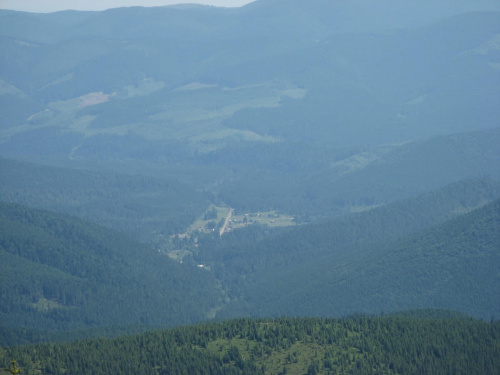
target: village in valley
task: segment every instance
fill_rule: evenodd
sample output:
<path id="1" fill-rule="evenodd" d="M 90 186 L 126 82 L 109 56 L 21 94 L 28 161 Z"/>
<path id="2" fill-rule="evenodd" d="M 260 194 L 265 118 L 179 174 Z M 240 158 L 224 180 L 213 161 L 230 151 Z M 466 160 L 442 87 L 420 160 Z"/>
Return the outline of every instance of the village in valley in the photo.
<path id="1" fill-rule="evenodd" d="M 185 233 L 179 233 L 170 236 L 170 242 L 173 248 L 166 251 L 169 257 L 181 263 L 183 263 L 185 257 L 189 255 L 198 247 L 198 236 L 203 234 L 216 233 L 221 237 L 235 230 L 244 228 L 250 225 L 258 224 L 273 227 L 281 227 L 297 225 L 293 216 L 282 214 L 275 211 L 271 211 L 250 213 L 239 213 L 229 207 L 211 205 L 199 219 L 191 225 Z M 197 267 L 210 270 L 211 267 L 201 264 Z"/>

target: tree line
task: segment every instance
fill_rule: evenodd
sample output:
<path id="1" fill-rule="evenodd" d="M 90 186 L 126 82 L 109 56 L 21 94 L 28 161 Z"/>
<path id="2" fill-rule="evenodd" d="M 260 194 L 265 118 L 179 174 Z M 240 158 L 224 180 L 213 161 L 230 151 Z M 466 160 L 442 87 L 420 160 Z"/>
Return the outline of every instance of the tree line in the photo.
<path id="1" fill-rule="evenodd" d="M 493 374 L 500 367 L 500 322 L 487 322 L 468 319 L 450 318 L 451 314 L 445 313 L 443 319 L 439 319 L 439 313 L 434 313 L 435 318 L 420 317 L 390 316 L 376 317 L 358 316 L 342 319 L 310 318 L 282 318 L 271 320 L 238 319 L 217 323 L 207 323 L 110 339 L 93 339 L 64 344 L 41 344 L 31 346 L 11 347 L 0 350 L 0 364 L 8 365 L 12 359 L 16 360 L 25 375 L 29 375 L 41 372 L 45 374 L 188 374 L 287 374 L 336 374 L 340 373 L 379 374 L 451 373 L 458 374 Z"/>

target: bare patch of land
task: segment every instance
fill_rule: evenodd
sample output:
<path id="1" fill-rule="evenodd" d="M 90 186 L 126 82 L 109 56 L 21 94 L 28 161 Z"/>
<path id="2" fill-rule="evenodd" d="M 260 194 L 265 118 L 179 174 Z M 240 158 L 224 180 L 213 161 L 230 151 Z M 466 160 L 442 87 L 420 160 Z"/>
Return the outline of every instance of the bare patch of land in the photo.
<path id="1" fill-rule="evenodd" d="M 109 100 L 110 95 L 105 94 L 102 92 L 95 92 L 80 97 L 80 108 L 83 108 L 103 103 L 110 101 Z"/>
<path id="2" fill-rule="evenodd" d="M 226 231 L 230 222 L 231 222 L 231 218 L 234 212 L 234 209 L 230 209 L 228 214 L 225 219 L 225 221 L 222 227 L 220 228 L 219 235 L 222 236 Z"/>

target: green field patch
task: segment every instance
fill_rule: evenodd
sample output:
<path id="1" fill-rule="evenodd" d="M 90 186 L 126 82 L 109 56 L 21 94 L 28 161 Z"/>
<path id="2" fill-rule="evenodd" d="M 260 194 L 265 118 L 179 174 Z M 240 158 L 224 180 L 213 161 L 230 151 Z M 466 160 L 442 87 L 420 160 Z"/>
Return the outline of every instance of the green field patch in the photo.
<path id="1" fill-rule="evenodd" d="M 350 212 L 353 213 L 358 213 L 371 210 L 377 208 L 384 206 L 382 205 L 364 205 L 360 206 L 353 206 L 350 208 Z"/>
<path id="2" fill-rule="evenodd" d="M 271 227 L 283 227 L 297 225 L 293 216 L 284 214 L 277 213 L 276 211 L 266 211 L 262 212 L 248 213 L 233 215 L 230 224 L 230 228 L 235 229 L 242 228 L 252 224 L 256 224 L 267 225 Z"/>
<path id="3" fill-rule="evenodd" d="M 185 256 L 193 254 L 191 253 L 193 252 L 186 250 L 172 250 L 174 251 L 169 251 L 167 254 L 170 258 L 181 263 L 182 263 Z"/>
<path id="4" fill-rule="evenodd" d="M 258 338 L 254 339 L 235 337 L 230 339 L 222 338 L 209 342 L 206 346 L 207 350 L 219 356 L 221 361 L 226 364 L 239 362 L 252 363 L 259 368 L 265 368 L 267 374 L 283 374 L 302 375 L 312 373 L 324 374 L 320 370 L 331 370 L 342 362 L 351 364 L 364 359 L 367 357 L 349 342 L 352 335 L 358 338 L 359 334 L 352 332 L 342 340 L 322 345 L 315 343 L 311 336 L 305 336 L 303 340 L 297 340 L 290 338 L 277 339 L 272 332 L 275 328 L 275 324 L 261 323 L 258 332 Z"/>
<path id="5" fill-rule="evenodd" d="M 31 306 L 35 309 L 39 311 L 49 311 L 59 309 L 75 308 L 77 307 L 71 306 L 66 306 L 57 302 L 57 301 L 52 300 L 44 298 L 40 298 L 36 303 L 32 303 Z"/>
<path id="6" fill-rule="evenodd" d="M 136 85 L 129 85 L 125 86 L 126 96 L 128 98 L 140 96 L 146 96 L 158 91 L 162 90 L 165 86 L 165 82 L 161 81 L 157 81 L 151 78 L 146 78 L 140 82 Z"/>
<path id="7" fill-rule="evenodd" d="M 209 233 L 218 226 L 221 221 L 225 220 L 230 211 L 229 207 L 211 205 L 194 223 L 190 226 L 185 234 L 192 234 L 201 232 L 204 233 Z"/>
<path id="8" fill-rule="evenodd" d="M 25 94 L 19 89 L 15 86 L 6 82 L 5 81 L 0 79 L 0 95 L 12 95 L 20 97 L 25 97 Z"/>

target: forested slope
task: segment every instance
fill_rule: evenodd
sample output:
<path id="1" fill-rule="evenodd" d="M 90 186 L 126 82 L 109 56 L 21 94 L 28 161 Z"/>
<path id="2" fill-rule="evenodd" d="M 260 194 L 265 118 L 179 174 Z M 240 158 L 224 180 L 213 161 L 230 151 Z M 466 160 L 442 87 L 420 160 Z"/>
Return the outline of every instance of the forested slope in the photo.
<path id="1" fill-rule="evenodd" d="M 167 235 L 183 232 L 209 205 L 207 198 L 190 187 L 171 178 L 151 177 L 103 172 L 95 172 L 66 168 L 59 168 L 0 158 L 0 200 L 73 215 L 128 234 L 143 241 L 150 241 L 157 234 Z"/>
<path id="2" fill-rule="evenodd" d="M 500 180 L 500 127 L 482 131 L 458 133 L 452 135 L 435 137 L 402 145 L 376 159 L 364 168 L 347 173 L 339 173 L 339 168 L 345 167 L 345 163 L 341 163 L 331 170 L 316 176 L 307 184 L 312 204 L 325 209 L 341 202 L 345 205 L 370 205 L 393 201 L 435 190 L 452 183 L 467 178 L 481 178 L 486 176 Z"/>
<path id="3" fill-rule="evenodd" d="M 210 182 L 225 203 L 243 209 L 275 208 L 319 215 L 320 208 L 338 209 L 332 201 L 368 204 L 396 195 L 400 198 L 467 177 L 490 174 L 493 160 L 486 146 L 460 156 L 451 140 L 433 139 L 430 144 L 443 143 L 442 155 L 434 149 L 422 161 L 422 168 L 447 171 L 426 181 L 430 174 L 417 170 L 411 181 L 394 185 L 394 179 L 376 178 L 376 172 L 370 173 L 371 182 L 354 176 L 352 183 L 364 182 L 349 197 L 351 182 L 334 183 L 352 160 L 338 159 L 340 149 L 361 160 L 361 168 L 384 149 L 439 136 L 498 127 L 500 76 L 497 39 L 500 13 L 490 11 L 461 14 L 464 10 L 491 10 L 499 7 L 449 2 L 447 7 L 430 4 L 388 1 L 392 16 L 384 15 L 369 2 L 334 4 L 301 0 L 290 2 L 261 1 L 239 9 L 200 7 L 123 8 L 100 12 L 41 14 L 2 11 L 0 33 L 2 69 L 0 88 L 0 155 L 76 165 L 81 162 L 111 164 L 116 162 L 166 171 L 173 166 L 230 166 L 229 175 L 214 173 Z M 421 143 L 415 143 L 407 156 L 403 150 L 393 157 L 411 156 L 412 168 Z M 490 143 L 498 144 L 498 135 L 492 135 Z M 240 160 L 227 160 L 241 151 Z M 241 167 L 246 157 L 254 162 Z M 381 30 L 381 18 L 388 22 Z M 460 15 L 443 20 L 444 15 Z M 403 167 L 389 160 L 396 169 Z"/>
<path id="4" fill-rule="evenodd" d="M 2 309 L 3 336 L 9 343 L 18 334 L 37 341 L 43 333 L 34 331 L 77 330 L 114 326 L 115 332 L 126 332 L 129 325 L 170 325 L 194 322 L 215 316 L 222 317 L 257 315 L 314 315 L 337 316 L 355 312 L 393 311 L 408 308 L 445 307 L 487 318 L 498 315 L 498 281 L 494 275 L 498 267 L 498 206 L 488 206 L 447 224 L 439 224 L 483 206 L 499 196 L 498 182 L 485 179 L 464 181 L 435 192 L 347 217 L 291 229 L 274 229 L 255 225 L 224 236 L 199 235 L 194 260 L 209 267 L 210 271 L 172 262 L 164 254 L 135 243 L 122 234 L 112 232 L 74 218 L 5 203 L 1 205 Z M 425 229 L 438 224 L 448 226 Z M 227 296 L 232 301 L 224 308 Z M 484 242 L 475 243 L 476 236 Z M 458 230 L 462 237 L 454 238 Z M 47 332 L 46 337 L 57 337 Z"/>
<path id="5" fill-rule="evenodd" d="M 0 365 L 7 366 L 12 358 L 16 359 L 26 375 L 42 373 L 53 374 L 90 374 L 101 375 L 200 374 L 250 375 L 307 374 L 418 374 L 423 373 L 494 374 L 500 365 L 499 322 L 489 323 L 464 319 L 429 319 L 390 317 L 358 317 L 340 320 L 330 319 L 316 319 L 236 320 L 220 323 L 199 325 L 112 339 L 95 339 L 66 344 L 45 344 L 27 347 L 17 347 L 0 350 Z"/>
<path id="6" fill-rule="evenodd" d="M 498 182 L 487 179 L 458 182 L 436 191 L 381 207 L 344 217 L 294 228 L 283 233 L 262 228 L 256 227 L 239 230 L 225 236 L 221 239 L 216 236 L 200 236 L 198 241 L 199 245 L 197 259 L 201 263 L 211 265 L 216 276 L 224 282 L 228 290 L 239 295 L 242 285 L 251 285 L 259 280 L 265 279 L 272 274 L 279 274 L 289 269 L 303 269 L 306 275 L 309 270 L 303 266 L 313 260 L 322 258 L 329 255 L 337 257 L 349 256 L 351 249 L 390 239 L 401 238 L 418 231 L 444 222 L 499 198 L 500 192 Z"/>
<path id="7" fill-rule="evenodd" d="M 207 272 L 173 262 L 164 254 L 133 241 L 125 235 L 71 217 L 0 202 L 0 321 L 2 326 L 13 328 L 29 328 L 43 330 L 73 330 L 96 327 L 153 326 L 184 324 L 207 319 L 212 309 L 218 306 L 221 297 L 215 283 Z"/>
<path id="8" fill-rule="evenodd" d="M 247 314 L 251 311 L 258 315 L 313 315 L 326 316 L 348 314 L 357 312 L 374 313 L 417 308 L 446 308 L 487 319 L 500 317 L 500 201 L 498 200 L 483 207 L 446 222 L 394 240 L 382 241 L 375 239 L 362 243 L 352 243 L 337 247 L 334 241 L 330 243 L 330 251 L 296 264 L 277 269 L 267 275 L 260 274 L 257 281 L 246 285 L 242 294 L 247 297 L 247 303 L 235 303 L 229 310 L 231 315 L 238 311 Z"/>
<path id="9" fill-rule="evenodd" d="M 500 128 L 479 131 L 459 133 L 396 145 L 382 147 L 335 150 L 325 145 L 316 146 L 314 143 L 246 148 L 215 153 L 205 156 L 209 161 L 242 170 L 231 182 L 218 187 L 220 197 L 234 207 L 243 211 L 267 210 L 273 208 L 307 217 L 323 217 L 348 212 L 353 209 L 364 208 L 396 201 L 441 188 L 447 185 L 464 179 L 489 177 L 500 180 Z"/>

